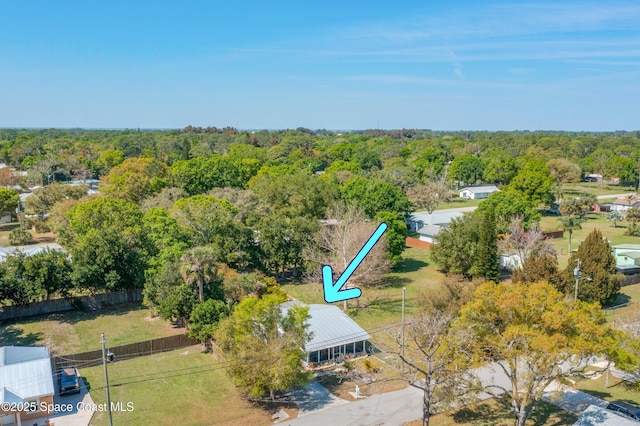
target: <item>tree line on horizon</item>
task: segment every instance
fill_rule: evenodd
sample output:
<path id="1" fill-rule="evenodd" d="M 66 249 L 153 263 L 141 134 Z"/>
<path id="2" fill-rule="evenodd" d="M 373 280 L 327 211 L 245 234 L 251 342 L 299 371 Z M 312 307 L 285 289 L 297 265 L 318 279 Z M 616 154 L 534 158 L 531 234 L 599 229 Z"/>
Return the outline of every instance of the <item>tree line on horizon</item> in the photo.
<path id="1" fill-rule="evenodd" d="M 390 228 L 362 267 L 363 275 L 354 278 L 356 285 L 384 285 L 383 275 L 401 262 L 405 244 L 407 215 L 416 209 L 431 210 L 450 200 L 453 187 L 483 183 L 498 184 L 502 190 L 481 203 L 476 213 L 455 221 L 440 237 L 432 256 L 449 279 L 440 297 L 425 297 L 426 315 L 447 311 L 429 330 L 420 329 L 428 320 L 412 324 L 417 346 L 425 334 L 444 344 L 433 353 L 468 346 L 468 352 L 489 361 L 500 359 L 516 363 L 533 353 L 550 354 L 550 345 L 564 334 L 567 339 L 557 354 L 558 364 L 574 342 L 587 354 L 620 348 L 619 341 L 609 340 L 595 301 L 608 302 L 618 289 L 601 235 L 590 236 L 577 252 L 598 293 L 585 289 L 571 304 L 570 288 L 538 234 L 539 209 L 564 196 L 563 187 L 590 172 L 620 179 L 621 184 L 634 184 L 640 157 L 640 134 L 632 133 L 508 132 L 440 132 L 415 130 L 344 132 L 297 130 L 246 132 L 230 128 L 186 128 L 182 130 L 0 130 L 0 159 L 24 174 L 0 168 L 0 210 L 10 211 L 17 200 L 16 186 L 40 186 L 23 206 L 34 224 L 42 230 L 50 229 L 70 256 L 51 251 L 28 257 L 17 253 L 0 264 L 0 300 L 4 304 L 19 304 L 80 292 L 143 288 L 144 303 L 162 317 L 188 325 L 190 334 L 206 343 L 214 338 L 239 365 L 231 374 L 248 395 L 258 398 L 309 380 L 299 369 L 300 349 L 309 337 L 305 324 L 308 313 L 302 308 L 283 314 L 277 305 L 287 299 L 276 280 L 315 276 L 321 264 L 330 264 L 338 275 L 381 220 Z M 499 247 L 520 251 L 526 266 L 513 277 L 517 288 L 499 282 L 497 259 Z M 502 321 L 513 313 L 499 307 L 519 291 L 533 306 L 521 306 L 516 314 L 533 318 L 530 324 L 508 324 Z M 529 417 L 540 395 L 526 399 L 515 393 L 504 397 L 521 424 Z M 465 365 L 464 360 L 453 356 L 442 363 L 444 388 L 455 390 L 457 377 L 447 376 L 446 368 Z M 65 185 L 65 181 L 100 179 L 100 193 L 87 196 L 87 187 Z M 522 343 L 516 353 L 508 352 L 496 339 L 508 335 Z M 472 339 L 462 339 L 464 324 L 481 325 Z M 536 363 L 545 381 L 558 375 Z M 260 351 L 269 366 L 259 363 L 249 347 Z M 588 330 L 599 340 L 587 343 L 582 338 Z M 550 303 L 538 307 L 539 294 L 546 294 Z M 436 382 L 424 394 L 430 398 L 436 393 Z M 482 352 L 481 345 L 492 345 L 492 353 Z M 489 281 L 476 289 L 477 280 Z M 481 309 L 488 318 L 475 316 Z M 408 370 L 422 377 L 419 369 Z"/>

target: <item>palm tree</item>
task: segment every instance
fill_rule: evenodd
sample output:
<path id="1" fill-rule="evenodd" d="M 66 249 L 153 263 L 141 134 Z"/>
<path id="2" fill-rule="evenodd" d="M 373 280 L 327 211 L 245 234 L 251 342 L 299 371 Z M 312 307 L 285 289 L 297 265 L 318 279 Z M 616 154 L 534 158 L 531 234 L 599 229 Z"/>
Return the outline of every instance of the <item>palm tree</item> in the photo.
<path id="1" fill-rule="evenodd" d="M 568 216 L 563 216 L 557 219 L 559 222 L 563 231 L 568 231 L 569 235 L 568 244 L 568 254 L 572 253 L 571 252 L 571 246 L 572 236 L 573 230 L 578 229 L 582 229 L 581 224 L 587 219 L 583 217 L 576 215 L 570 215 Z"/>
<path id="2" fill-rule="evenodd" d="M 606 219 L 613 222 L 613 227 L 616 228 L 618 222 L 624 220 L 624 218 L 622 214 L 619 210 L 611 210 L 607 215 Z"/>
<path id="3" fill-rule="evenodd" d="M 211 247 L 202 246 L 192 248 L 184 253 L 180 260 L 181 264 L 181 273 L 186 282 L 191 285 L 197 284 L 199 301 L 202 301 L 204 296 L 204 285 L 209 283 L 218 277 L 218 270 L 217 257 L 215 251 Z"/>

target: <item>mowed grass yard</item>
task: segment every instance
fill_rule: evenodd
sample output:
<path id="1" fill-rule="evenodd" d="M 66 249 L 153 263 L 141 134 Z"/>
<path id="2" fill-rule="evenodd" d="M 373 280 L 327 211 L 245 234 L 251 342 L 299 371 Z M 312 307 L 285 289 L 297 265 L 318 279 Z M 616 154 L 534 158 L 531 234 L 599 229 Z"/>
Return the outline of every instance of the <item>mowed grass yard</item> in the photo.
<path id="1" fill-rule="evenodd" d="M 605 183 L 604 185 L 594 182 L 578 182 L 575 183 L 563 185 L 562 190 L 562 195 L 570 197 L 575 196 L 581 193 L 590 193 L 599 196 L 603 196 L 612 195 L 635 192 L 635 187 L 623 186 Z"/>
<path id="2" fill-rule="evenodd" d="M 612 245 L 625 244 L 640 244 L 640 237 L 624 235 L 627 228 L 627 222 L 625 221 L 618 223 L 616 228 L 612 227 L 612 222 L 606 221 L 606 213 L 599 213 L 593 212 L 587 215 L 587 220 L 581 225 L 582 229 L 574 230 L 572 236 L 572 242 L 571 246 L 572 250 L 576 250 L 581 242 L 586 239 L 587 235 L 595 229 L 599 229 L 603 236 L 609 239 Z M 569 233 L 565 230 L 563 238 L 554 239 L 550 240 L 558 254 L 558 260 L 560 268 L 564 268 L 568 260 L 568 239 Z M 540 226 L 543 231 L 552 231 L 562 229 L 558 220 L 560 216 L 556 215 L 546 215 L 541 218 Z"/>
<path id="3" fill-rule="evenodd" d="M 252 405 L 241 398 L 239 393 L 221 366 L 221 361 L 210 354 L 202 353 L 200 345 L 187 348 L 109 364 L 110 397 L 112 402 L 132 403 L 134 409 L 129 412 L 113 412 L 113 423 L 124 425 L 212 425 L 216 424 L 233 425 L 272 425 L 271 412 Z M 104 387 L 104 374 L 102 366 L 80 369 L 80 375 L 84 377 L 93 399 L 96 404 L 106 403 L 106 393 Z M 96 411 L 90 424 L 95 426 L 108 425 L 108 413 Z M 284 408 L 293 418 L 297 410 Z"/>
<path id="4" fill-rule="evenodd" d="M 367 330 L 387 325 L 401 323 L 402 301 L 402 288 L 406 287 L 405 300 L 405 314 L 410 317 L 417 310 L 416 301 L 419 295 L 441 286 L 444 275 L 438 271 L 436 265 L 431 261 L 429 251 L 417 248 L 407 248 L 403 254 L 403 260 L 394 271 L 386 275 L 382 285 L 375 287 L 362 287 L 362 296 L 358 299 L 348 301 L 349 313 L 358 323 L 362 327 Z M 320 282 L 307 283 L 299 282 L 285 284 L 281 287 L 292 297 L 305 303 L 324 303 L 322 286 Z M 343 303 L 339 302 L 334 304 L 342 309 Z"/>
<path id="5" fill-rule="evenodd" d="M 167 321 L 152 316 L 149 310 L 139 303 L 128 304 L 92 310 L 71 311 L 34 317 L 17 321 L 0 323 L 0 346 L 13 345 L 36 345 L 47 346 L 53 354 L 63 355 L 100 349 L 101 333 L 105 333 L 106 339 L 110 347 L 178 334 L 186 332 L 184 328 L 175 328 Z"/>
<path id="6" fill-rule="evenodd" d="M 221 366 L 221 360 L 202 352 L 200 345 L 174 351 L 117 362 L 109 365 L 112 402 L 132 402 L 135 410 L 131 412 L 114 413 L 114 423 L 132 425 L 164 424 L 187 425 L 222 424 L 236 425 L 253 424 L 271 424 L 271 410 L 253 406 L 241 398 L 239 393 Z M 150 311 L 138 303 L 94 310 L 74 311 L 30 318 L 25 320 L 0 324 L 0 346 L 11 345 L 44 345 L 61 355 L 100 349 L 100 338 L 103 331 L 110 347 L 186 332 L 184 328 L 175 328 L 167 321 L 151 316 Z M 79 369 L 96 403 L 106 402 L 103 366 Z M 92 425 L 108 425 L 108 416 L 104 413 L 97 412 L 92 419 Z M 287 409 L 288 413 L 295 417 L 296 409 Z"/>
<path id="7" fill-rule="evenodd" d="M 623 400 L 636 405 L 640 404 L 640 392 L 629 383 L 616 378 L 612 375 L 609 375 L 609 382 L 607 387 L 606 374 L 597 375 L 593 378 L 580 378 L 576 380 L 574 387 L 599 398 L 609 401 L 619 400 Z"/>
<path id="8" fill-rule="evenodd" d="M 10 232 L 14 230 L 19 228 L 19 223 L 15 222 L 11 222 L 13 223 L 0 224 L 0 246 L 5 247 L 12 247 L 9 240 L 9 236 Z M 42 233 L 36 233 L 30 230 L 29 231 L 32 236 L 32 245 L 36 245 L 46 243 L 55 243 L 55 236 L 52 232 Z"/>
<path id="9" fill-rule="evenodd" d="M 431 260 L 429 251 L 418 248 L 407 248 L 403 254 L 403 260 L 394 271 L 386 275 L 382 285 L 378 287 L 362 287 L 362 295 L 358 300 L 349 300 L 347 314 L 372 336 L 371 341 L 376 348 L 374 363 L 385 369 L 390 378 L 394 376 L 392 371 L 399 367 L 397 338 L 401 330 L 402 316 L 402 288 L 405 287 L 405 314 L 407 320 L 419 311 L 418 303 L 422 295 L 442 286 L 444 275 L 438 271 L 436 266 Z M 321 283 L 300 283 L 283 284 L 283 289 L 292 297 L 305 303 L 324 303 Z M 397 389 L 406 386 L 397 382 L 384 387 L 383 392 Z M 334 304 L 342 310 L 343 302 Z"/>

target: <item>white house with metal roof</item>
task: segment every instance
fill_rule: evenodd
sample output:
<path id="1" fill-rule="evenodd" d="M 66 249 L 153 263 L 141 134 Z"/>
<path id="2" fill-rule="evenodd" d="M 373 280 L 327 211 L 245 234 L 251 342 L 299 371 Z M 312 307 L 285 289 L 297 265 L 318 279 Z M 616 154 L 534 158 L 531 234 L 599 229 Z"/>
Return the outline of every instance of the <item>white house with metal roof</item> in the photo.
<path id="1" fill-rule="evenodd" d="M 0 348 L 0 425 L 15 425 L 30 424 L 32 420 L 53 414 L 53 412 L 39 410 L 43 407 L 53 407 L 53 396 L 55 392 L 49 350 L 45 347 L 28 347 L 6 346 Z M 28 409 L 17 410 L 27 403 Z"/>
<path id="2" fill-rule="evenodd" d="M 305 345 L 306 357 L 305 361 L 309 365 L 317 365 L 329 362 L 339 362 L 346 358 L 359 356 L 367 353 L 367 341 L 372 337 L 341 310 L 334 305 L 322 304 L 315 304 L 307 305 L 297 301 L 292 301 L 281 304 L 282 309 L 285 313 L 293 305 L 307 306 L 309 310 L 308 330 L 311 334 L 311 340 Z"/>
<path id="3" fill-rule="evenodd" d="M 47 244 L 26 246 L 4 247 L 0 247 L 0 263 L 5 261 L 8 256 L 14 255 L 20 252 L 24 253 L 26 256 L 30 256 L 49 250 L 57 250 L 64 251 L 63 247 L 56 243 L 49 243 Z"/>
<path id="4" fill-rule="evenodd" d="M 438 211 L 436 210 L 431 213 L 421 212 L 416 212 L 411 214 L 407 221 L 410 229 L 417 232 L 421 241 L 433 243 L 435 237 L 443 227 L 448 227 L 452 220 L 463 216 L 463 213 L 459 211 L 448 210 Z"/>
<path id="5" fill-rule="evenodd" d="M 501 191 L 494 185 L 484 185 L 482 186 L 474 186 L 462 188 L 459 192 L 460 198 L 467 199 L 481 199 L 488 198 L 490 194 Z"/>

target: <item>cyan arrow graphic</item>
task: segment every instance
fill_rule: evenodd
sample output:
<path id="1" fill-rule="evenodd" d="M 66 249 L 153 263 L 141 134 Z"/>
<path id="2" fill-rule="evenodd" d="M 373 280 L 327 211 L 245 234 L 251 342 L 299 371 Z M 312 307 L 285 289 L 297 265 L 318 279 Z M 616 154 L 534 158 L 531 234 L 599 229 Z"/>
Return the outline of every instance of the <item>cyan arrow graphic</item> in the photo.
<path id="1" fill-rule="evenodd" d="M 387 223 L 381 223 L 373 234 L 356 255 L 335 283 L 333 283 L 333 271 L 331 265 L 324 265 L 322 268 L 323 286 L 324 292 L 324 298 L 327 303 L 332 303 L 360 297 L 362 293 L 359 288 L 355 288 L 340 290 L 344 285 L 382 236 L 387 229 Z"/>

